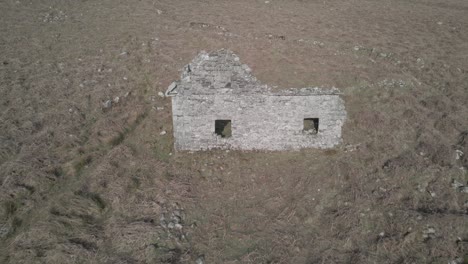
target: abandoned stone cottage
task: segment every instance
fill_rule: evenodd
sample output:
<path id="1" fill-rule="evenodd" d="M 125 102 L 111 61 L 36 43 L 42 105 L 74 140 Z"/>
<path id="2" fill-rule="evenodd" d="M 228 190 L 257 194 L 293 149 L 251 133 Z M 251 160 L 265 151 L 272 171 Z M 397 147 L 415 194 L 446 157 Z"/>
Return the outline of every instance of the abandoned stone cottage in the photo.
<path id="1" fill-rule="evenodd" d="M 263 85 L 252 75 L 249 67 L 241 63 L 237 55 L 227 49 L 210 53 L 202 52 L 189 64 L 184 69 L 180 80 L 171 84 L 166 92 L 166 96 L 172 96 L 172 109 L 175 146 L 176 150 L 205 150 L 217 148 L 222 149 L 265 150 L 283 150 L 307 148 L 329 148 L 333 147 L 341 142 L 341 129 L 346 116 L 345 108 L 338 89 L 305 88 L 299 89 L 291 89 L 274 92 L 267 85 Z"/>

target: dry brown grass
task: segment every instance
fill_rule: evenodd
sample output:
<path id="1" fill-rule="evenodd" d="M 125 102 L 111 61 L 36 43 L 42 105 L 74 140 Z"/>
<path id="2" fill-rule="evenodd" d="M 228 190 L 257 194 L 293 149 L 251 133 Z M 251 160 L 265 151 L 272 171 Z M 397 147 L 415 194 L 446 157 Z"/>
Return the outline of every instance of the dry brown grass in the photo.
<path id="1" fill-rule="evenodd" d="M 468 251 L 467 196 L 451 187 L 452 179 L 466 184 L 468 180 L 468 84 L 466 3 L 456 0 L 444 1 L 325 1 L 210 1 L 38 1 L 28 2 L 8 0 L 0 4 L 0 263 L 192 263 L 199 257 L 207 263 L 446 263 L 457 258 L 465 258 Z M 306 150 L 295 152 L 265 152 L 218 151 L 195 153 L 176 152 L 172 149 L 170 101 L 157 96 L 179 75 L 178 70 L 201 50 L 214 50 L 220 48 L 233 49 L 261 81 L 280 87 L 337 86 L 344 90 L 348 119 L 344 128 L 344 145 L 332 150 Z M 161 215 L 168 219 L 176 212 L 181 215 L 182 230 L 165 228 L 161 223 Z M 120 101 L 105 110 L 102 103 L 118 96 Z M 422 237 L 429 227 L 436 230 L 430 238 Z M 456 149 L 466 154 L 456 160 Z"/>

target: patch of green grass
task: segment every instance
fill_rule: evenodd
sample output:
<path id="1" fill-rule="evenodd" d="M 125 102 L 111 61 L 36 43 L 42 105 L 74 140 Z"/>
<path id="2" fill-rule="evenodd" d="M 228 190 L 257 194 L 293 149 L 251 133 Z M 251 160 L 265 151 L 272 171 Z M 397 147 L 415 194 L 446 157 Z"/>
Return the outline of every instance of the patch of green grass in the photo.
<path id="1" fill-rule="evenodd" d="M 136 145 L 130 142 L 127 142 L 126 145 L 130 150 L 132 154 L 133 155 L 137 155 L 138 151 L 138 149 Z"/>
<path id="2" fill-rule="evenodd" d="M 134 123 L 133 123 L 127 128 L 126 128 L 110 141 L 110 145 L 113 147 L 119 145 L 124 141 L 128 134 L 135 130 L 135 129 L 144 119 L 147 115 L 148 114 L 147 111 L 144 112 L 138 115 Z"/>
<path id="3" fill-rule="evenodd" d="M 134 177 L 131 178 L 133 184 L 135 188 L 139 188 L 141 184 L 141 182 L 139 178 L 134 176 Z"/>
<path id="4" fill-rule="evenodd" d="M 169 181 L 174 179 L 174 176 L 170 171 L 166 170 L 164 174 L 164 176 L 168 181 L 169 179 Z"/>
<path id="5" fill-rule="evenodd" d="M 148 114 L 148 112 L 146 111 L 144 112 L 139 115 L 138 116 L 135 121 L 133 125 L 133 129 L 137 127 L 136 126 L 140 124 Z"/>
<path id="6" fill-rule="evenodd" d="M 36 189 L 34 188 L 36 187 L 27 184 L 19 183 L 17 184 L 16 185 L 16 186 L 21 187 L 27 190 L 27 192 L 28 190 L 30 194 L 34 193 Z"/>
<path id="7" fill-rule="evenodd" d="M 128 193 L 132 192 L 140 188 L 141 184 L 141 180 L 136 176 L 134 176 L 129 179 L 131 180 L 130 182 L 127 186 L 126 189 Z"/>
<path id="8" fill-rule="evenodd" d="M 79 195 L 80 196 L 91 200 L 102 210 L 104 210 L 106 208 L 106 204 L 105 202 L 99 194 L 92 192 L 81 190 L 75 192 L 75 195 Z"/>
<path id="9" fill-rule="evenodd" d="M 58 178 L 60 178 L 64 175 L 64 171 L 63 171 L 62 167 L 55 167 L 52 172 L 53 172 L 54 176 Z"/>
<path id="10" fill-rule="evenodd" d="M 96 117 L 91 117 L 86 123 L 84 127 L 80 132 L 79 138 L 80 140 L 80 145 L 83 146 L 87 143 L 88 143 L 91 133 L 92 126 L 96 123 L 97 120 Z M 82 112 L 80 113 L 83 119 L 85 119 L 87 118 L 85 113 Z"/>
<path id="11" fill-rule="evenodd" d="M 160 239 L 150 244 L 153 248 L 153 259 L 158 263 L 180 263 L 182 256 L 190 252 L 190 248 L 183 245 L 178 244 L 173 240 L 166 237 L 161 239 Z M 163 238 L 166 235 L 162 234 Z"/>
<path id="12" fill-rule="evenodd" d="M 89 154 L 88 156 L 84 157 L 74 164 L 74 168 L 76 173 L 79 174 L 83 171 L 82 170 L 92 162 L 92 158 Z"/>
<path id="13" fill-rule="evenodd" d="M 9 233 L 10 237 L 12 235 L 22 226 L 23 222 L 20 218 L 16 217 L 14 217 L 11 224 L 11 229 Z"/>
<path id="14" fill-rule="evenodd" d="M 124 140 L 126 136 L 127 132 L 128 134 L 127 130 L 124 130 L 124 132 L 119 132 L 119 134 L 110 141 L 110 143 L 112 146 L 116 146 L 121 144 Z"/>
<path id="15" fill-rule="evenodd" d="M 80 246 L 85 249 L 89 251 L 93 251 L 97 250 L 98 247 L 97 247 L 96 243 L 89 241 L 86 240 L 81 238 L 71 238 L 67 240 L 73 244 Z"/>
<path id="16" fill-rule="evenodd" d="M 6 218 L 10 218 L 18 209 L 18 206 L 16 202 L 9 200 L 4 202 L 3 202 L 2 206 L 3 206 L 4 213 L 6 217 Z"/>
<path id="17" fill-rule="evenodd" d="M 151 91 L 152 83 L 148 74 L 146 73 L 144 73 L 144 80 L 142 84 L 143 92 L 146 95 L 147 94 L 150 89 Z"/>
<path id="18" fill-rule="evenodd" d="M 225 257 L 226 260 L 239 260 L 244 256 L 254 251 L 258 248 L 257 244 L 253 241 L 246 241 L 238 240 L 232 239 L 234 240 L 230 240 L 226 246 Z"/>
<path id="19" fill-rule="evenodd" d="M 171 140 L 168 139 L 168 137 L 161 137 L 163 138 L 158 138 L 153 144 L 152 149 L 155 156 L 158 159 L 165 162 L 169 161 L 170 157 L 170 154 L 172 150 L 172 144 Z"/>

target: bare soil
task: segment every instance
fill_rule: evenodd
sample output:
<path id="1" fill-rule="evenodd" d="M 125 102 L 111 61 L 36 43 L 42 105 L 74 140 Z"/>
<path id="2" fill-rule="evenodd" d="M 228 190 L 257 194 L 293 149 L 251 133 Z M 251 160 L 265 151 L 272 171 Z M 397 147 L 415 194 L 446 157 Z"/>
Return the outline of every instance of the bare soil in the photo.
<path id="1" fill-rule="evenodd" d="M 468 263 L 468 193 L 464 192 L 468 177 L 468 2 L 461 0 L 387 0 L 313 1 L 137 0 L 108 0 L 50 1 L 2 0 L 0 8 L 0 263 L 452 263 Z M 316 86 L 342 88 L 349 117 L 343 129 L 344 143 L 336 149 L 289 152 L 259 152 L 217 151 L 189 153 L 173 151 L 170 99 L 158 96 L 171 82 L 178 79 L 180 71 L 200 50 L 233 49 L 262 82 L 282 88 Z M 114 101 L 111 107 L 103 107 L 108 100 Z"/>

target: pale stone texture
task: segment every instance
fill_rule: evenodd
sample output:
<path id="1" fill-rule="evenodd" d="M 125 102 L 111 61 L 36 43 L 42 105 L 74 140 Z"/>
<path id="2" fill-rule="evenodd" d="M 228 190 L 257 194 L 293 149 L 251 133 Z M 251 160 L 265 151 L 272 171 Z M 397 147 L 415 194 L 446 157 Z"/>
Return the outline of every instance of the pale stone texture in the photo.
<path id="1" fill-rule="evenodd" d="M 228 50 L 221 50 L 211 53 L 202 52 L 183 70 L 181 80 L 170 85 L 165 96 L 172 96 L 173 125 L 174 129 L 175 146 L 176 150 L 206 150 L 215 148 L 224 149 L 263 150 L 285 150 L 307 148 L 332 148 L 341 142 L 341 129 L 346 117 L 346 111 L 338 89 L 305 88 L 299 89 L 291 89 L 274 92 L 267 86 L 262 84 L 250 74 L 250 69 L 247 65 L 243 65 L 235 54 Z M 215 120 L 231 120 L 232 132 L 232 137 L 224 138 L 215 134 Z M 317 134 L 309 134 L 303 131 L 304 127 L 303 123 L 305 118 L 319 118 L 319 128 Z"/>

